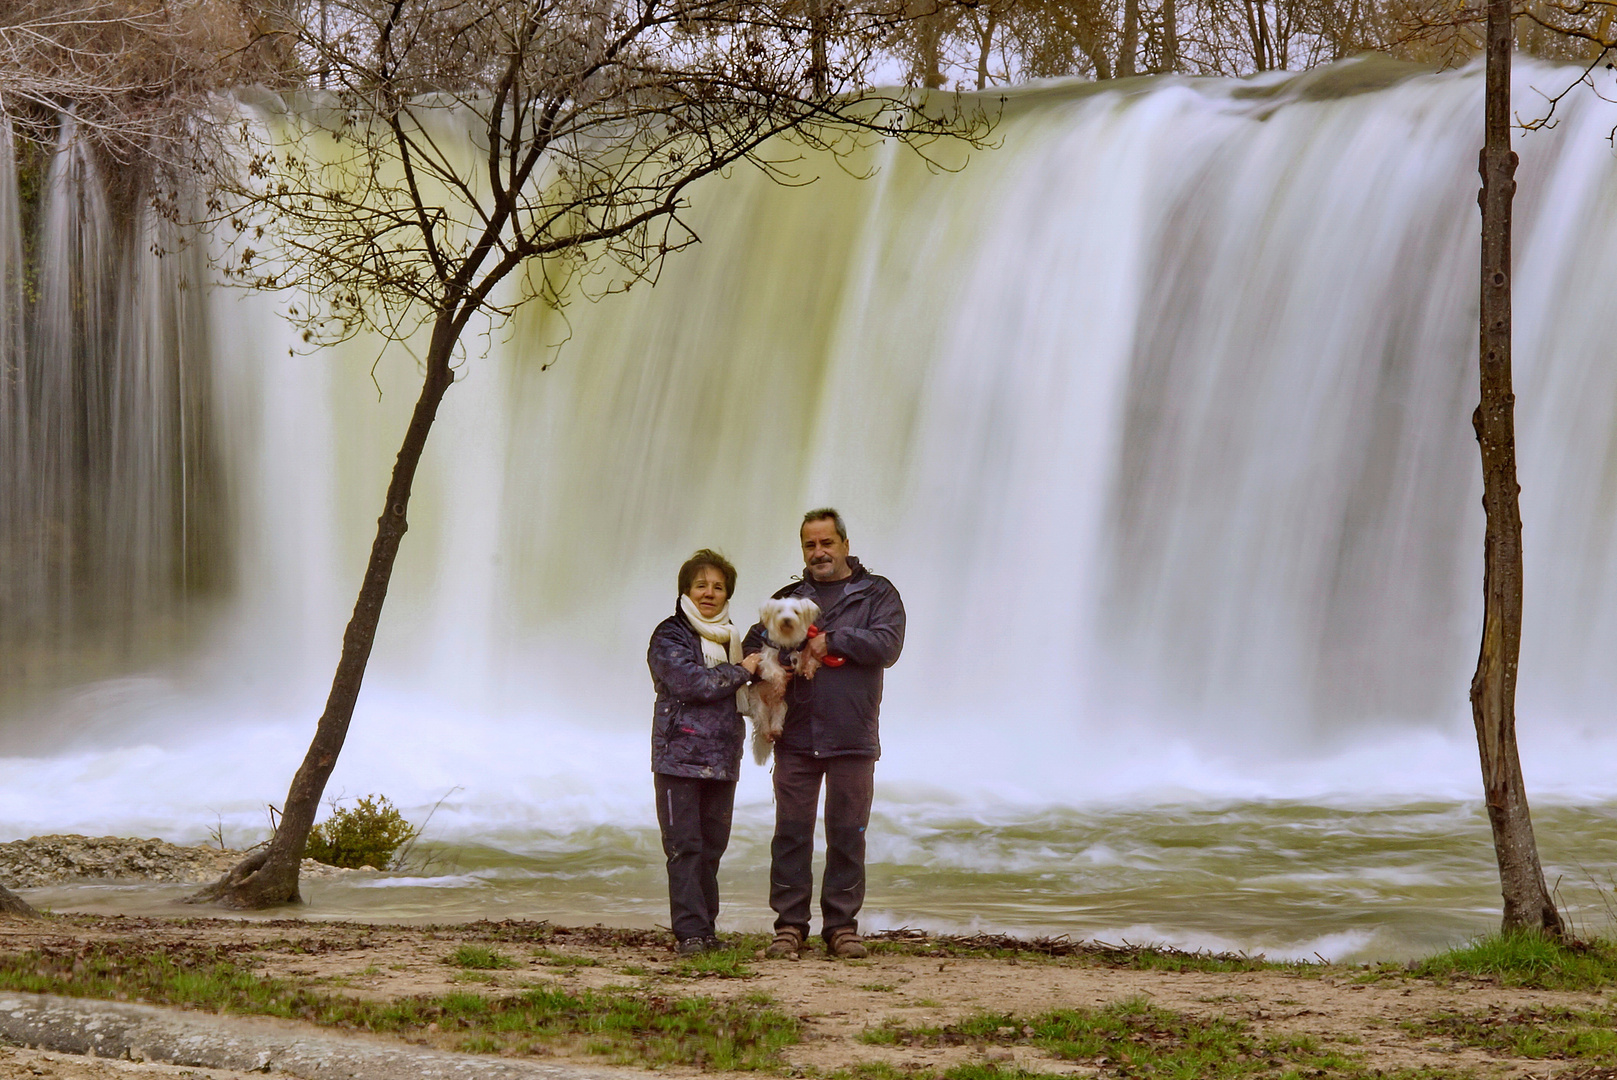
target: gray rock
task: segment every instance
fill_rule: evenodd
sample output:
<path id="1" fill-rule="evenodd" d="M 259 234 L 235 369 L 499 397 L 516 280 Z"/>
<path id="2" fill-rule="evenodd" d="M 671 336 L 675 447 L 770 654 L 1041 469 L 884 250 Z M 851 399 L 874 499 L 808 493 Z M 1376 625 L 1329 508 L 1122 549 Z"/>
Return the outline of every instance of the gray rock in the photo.
<path id="1" fill-rule="evenodd" d="M 283 1021 L 179 1011 L 150 1006 L 31 994 L 0 993 L 0 1038 L 26 1046 L 99 1057 L 161 1062 L 184 1066 L 283 1073 L 308 1080 L 620 1080 L 643 1079 L 644 1072 L 537 1062 L 424 1049 L 373 1037 L 338 1035 Z"/>
<path id="2" fill-rule="evenodd" d="M 0 882 L 12 888 L 33 888 L 70 882 L 120 880 L 183 884 L 201 884 L 215 881 L 242 859 L 245 853 L 202 846 L 186 847 L 153 838 L 90 837 L 69 834 L 41 836 L 0 844 Z M 376 871 L 354 871 L 329 866 L 305 859 L 301 868 L 305 877 L 324 877 Z"/>

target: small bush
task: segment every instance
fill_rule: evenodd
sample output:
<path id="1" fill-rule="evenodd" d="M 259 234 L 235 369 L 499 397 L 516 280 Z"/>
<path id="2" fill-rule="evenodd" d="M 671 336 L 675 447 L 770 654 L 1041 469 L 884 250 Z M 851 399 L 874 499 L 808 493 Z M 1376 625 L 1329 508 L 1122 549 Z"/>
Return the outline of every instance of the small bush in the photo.
<path id="1" fill-rule="evenodd" d="M 399 847 L 415 836 L 416 831 L 384 796 L 373 795 L 359 798 L 352 809 L 336 808 L 329 819 L 313 828 L 305 849 L 305 856 L 330 865 L 347 868 L 372 867 L 378 869 L 387 869 Z"/>

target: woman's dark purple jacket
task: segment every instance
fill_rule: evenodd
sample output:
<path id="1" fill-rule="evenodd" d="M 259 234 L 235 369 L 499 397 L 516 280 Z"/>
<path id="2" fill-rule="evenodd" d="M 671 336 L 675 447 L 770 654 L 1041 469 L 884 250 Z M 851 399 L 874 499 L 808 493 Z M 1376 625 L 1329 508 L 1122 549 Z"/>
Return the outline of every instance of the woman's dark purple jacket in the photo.
<path id="1" fill-rule="evenodd" d="M 656 693 L 652 738 L 652 772 L 668 775 L 730 781 L 738 780 L 746 728 L 735 702 L 736 691 L 750 680 L 747 670 L 739 665 L 726 663 L 709 669 L 705 664 L 699 636 L 676 607 L 675 614 L 658 625 L 651 638 L 647 657 Z"/>

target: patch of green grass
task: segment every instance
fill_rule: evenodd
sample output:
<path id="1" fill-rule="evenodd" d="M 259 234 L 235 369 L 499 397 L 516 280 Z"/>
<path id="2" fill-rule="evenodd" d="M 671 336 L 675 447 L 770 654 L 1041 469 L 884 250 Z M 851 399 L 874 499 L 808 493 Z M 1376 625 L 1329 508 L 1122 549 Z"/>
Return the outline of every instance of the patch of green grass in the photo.
<path id="1" fill-rule="evenodd" d="M 822 1074 L 810 1070 L 807 1074 L 830 1080 L 1071 1080 L 1072 1073 L 1043 1072 L 992 1062 L 970 1062 L 940 1072 L 933 1069 L 906 1069 L 884 1062 L 868 1062 Z M 1473 1072 L 1461 1069 L 1424 1067 L 1370 1070 L 1355 1064 L 1340 1067 L 1308 1066 L 1287 1068 L 1283 1072 L 1271 1074 L 1278 1080 L 1301 1080 L 1305 1077 L 1328 1077 L 1334 1080 L 1478 1080 Z M 1097 1075 L 1139 1078 L 1143 1080 L 1200 1080 L 1200 1075 L 1146 1070 L 1137 1072 L 1123 1066 L 1116 1074 L 1108 1072 L 1109 1066 L 1101 1069 Z"/>
<path id="2" fill-rule="evenodd" d="M 1243 1021 L 1222 1017 L 1196 1018 L 1153 1007 L 1145 998 L 1130 998 L 1095 1009 L 1059 1009 L 1028 1017 L 983 1012 L 943 1027 L 905 1027 L 893 1021 L 865 1030 L 860 1040 L 874 1045 L 1031 1045 L 1062 1061 L 1101 1063 L 1122 1075 L 1177 1080 L 1232 1080 L 1257 1074 L 1358 1076 L 1363 1070 L 1356 1061 L 1309 1038 L 1282 1036 L 1259 1038 Z M 1005 1080 L 1033 1075 L 1021 1069 L 985 1063 L 960 1066 L 945 1073 L 945 1080 Z"/>
<path id="3" fill-rule="evenodd" d="M 544 948 L 537 948 L 530 951 L 533 957 L 548 966 L 596 967 L 601 966 L 601 961 L 592 957 L 560 953 Z"/>
<path id="4" fill-rule="evenodd" d="M 676 960 L 671 967 L 671 973 L 677 976 L 688 978 L 713 977 L 724 978 L 756 978 L 756 972 L 746 965 L 745 958 L 748 954 L 733 948 L 726 948 Z"/>
<path id="5" fill-rule="evenodd" d="M 455 951 L 443 959 L 445 963 L 467 969 L 486 970 L 515 968 L 519 966 L 518 961 L 486 946 L 471 944 L 462 944 Z"/>
<path id="6" fill-rule="evenodd" d="M 696 1066 L 727 1071 L 780 1068 L 780 1049 L 800 1040 L 800 1021 L 776 1010 L 745 1002 L 727 1002 L 618 989 L 569 991 L 546 985 L 495 997 L 467 991 L 381 1002 L 324 993 L 284 979 L 260 976 L 251 969 L 249 948 L 171 946 L 164 950 L 117 940 L 85 948 L 49 948 L 0 957 L 0 989 L 193 1006 L 215 1011 L 265 1015 L 353 1029 L 426 1038 L 431 1026 L 478 1052 L 509 1052 L 550 1042 L 578 1046 L 621 1063 Z"/>
<path id="7" fill-rule="evenodd" d="M 1015 963 L 1072 963 L 1138 970 L 1188 971 L 1220 973 L 1279 970 L 1307 976 L 1319 974 L 1326 966 L 1300 961 L 1272 961 L 1261 955 L 1183 951 L 1164 946 L 1072 941 L 1065 938 L 1025 940 L 1002 935 L 976 935 L 968 937 L 945 935 L 922 935 L 894 937 L 868 936 L 865 942 L 872 956 L 893 955 L 946 959 L 995 959 Z"/>
<path id="8" fill-rule="evenodd" d="M 632 976 L 648 976 L 654 973 L 652 969 L 639 965 L 622 965 L 618 970 L 622 974 Z"/>
<path id="9" fill-rule="evenodd" d="M 1447 1038 L 1463 1046 L 1480 1048 L 1524 1058 L 1593 1060 L 1606 1064 L 1617 1064 L 1617 1015 L 1610 1011 L 1563 1008 L 1527 1009 L 1512 1011 L 1496 1010 L 1484 1013 L 1442 1013 L 1425 1020 L 1405 1022 L 1404 1029 L 1418 1037 Z"/>
<path id="10" fill-rule="evenodd" d="M 1296 961 L 1271 961 L 1261 955 L 1251 956 L 1240 954 L 1189 952 L 1151 947 L 1142 947 L 1123 950 L 1103 957 L 1109 965 L 1128 969 L 1176 972 L 1233 973 L 1260 971 L 1287 971 L 1302 974 L 1312 973 L 1319 966 Z"/>
<path id="11" fill-rule="evenodd" d="M 950 1069 L 942 1074 L 944 1080 L 1032 1080 L 1053 1075 L 1028 1070 L 1013 1066 L 1006 1066 L 995 1063 L 967 1063 Z"/>
<path id="12" fill-rule="evenodd" d="M 1563 945 L 1536 933 L 1491 935 L 1412 964 L 1407 970 L 1418 977 L 1441 978 L 1460 976 L 1493 979 L 1504 985 L 1563 990 L 1600 988 L 1617 984 L 1617 944 L 1603 940 L 1575 946 Z"/>
<path id="13" fill-rule="evenodd" d="M 867 1045 L 897 1045 L 902 1036 L 914 1034 L 925 1029 L 905 1029 L 900 1022 L 890 1019 L 878 1025 L 865 1028 L 857 1037 L 858 1041 Z"/>
<path id="14" fill-rule="evenodd" d="M 872 992 L 892 992 L 898 990 L 898 984 L 892 983 L 873 982 L 859 985 L 859 989 Z"/>

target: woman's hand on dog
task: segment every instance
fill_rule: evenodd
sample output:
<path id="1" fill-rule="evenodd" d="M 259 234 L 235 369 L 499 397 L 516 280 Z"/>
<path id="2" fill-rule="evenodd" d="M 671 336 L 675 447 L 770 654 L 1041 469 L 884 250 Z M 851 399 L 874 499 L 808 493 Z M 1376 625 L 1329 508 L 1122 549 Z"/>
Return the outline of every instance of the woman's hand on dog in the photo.
<path id="1" fill-rule="evenodd" d="M 762 653 L 754 653 L 744 657 L 740 663 L 743 668 L 751 675 L 756 675 L 759 669 L 762 657 Z"/>

